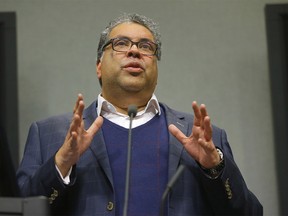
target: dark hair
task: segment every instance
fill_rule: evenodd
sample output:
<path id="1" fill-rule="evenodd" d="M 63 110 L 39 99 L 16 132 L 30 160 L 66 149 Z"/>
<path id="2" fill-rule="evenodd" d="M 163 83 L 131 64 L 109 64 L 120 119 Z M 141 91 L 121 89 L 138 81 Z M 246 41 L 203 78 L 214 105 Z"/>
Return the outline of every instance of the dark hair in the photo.
<path id="1" fill-rule="evenodd" d="M 160 37 L 161 37 L 158 29 L 158 25 L 152 20 L 142 15 L 137 14 L 133 13 L 135 14 L 124 14 L 121 16 L 111 21 L 105 29 L 101 34 L 98 46 L 97 55 L 97 63 L 99 63 L 103 53 L 103 47 L 104 45 L 108 40 L 109 35 L 113 28 L 120 24 L 128 22 L 131 22 L 139 24 L 145 27 L 151 32 L 158 47 L 156 55 L 158 60 L 162 59 L 161 58 L 161 44 Z"/>

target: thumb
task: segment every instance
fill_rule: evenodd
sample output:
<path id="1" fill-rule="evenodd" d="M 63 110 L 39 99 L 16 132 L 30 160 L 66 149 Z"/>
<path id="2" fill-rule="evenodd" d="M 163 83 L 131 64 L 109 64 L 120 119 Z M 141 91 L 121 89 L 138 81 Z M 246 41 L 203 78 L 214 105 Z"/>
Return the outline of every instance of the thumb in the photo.
<path id="1" fill-rule="evenodd" d="M 177 138 L 180 142 L 184 139 L 187 138 L 175 125 L 171 124 L 170 124 L 168 128 L 171 134 L 176 137 L 176 140 Z"/>
<path id="2" fill-rule="evenodd" d="M 103 123 L 103 118 L 102 116 L 98 116 L 95 120 L 90 127 L 87 132 L 93 134 L 94 136 L 101 127 Z"/>

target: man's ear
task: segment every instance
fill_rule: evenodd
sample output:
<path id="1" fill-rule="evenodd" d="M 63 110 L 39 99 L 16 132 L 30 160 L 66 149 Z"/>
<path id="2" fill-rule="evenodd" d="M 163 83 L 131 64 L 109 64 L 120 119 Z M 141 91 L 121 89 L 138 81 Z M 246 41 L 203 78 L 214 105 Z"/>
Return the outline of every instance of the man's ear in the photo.
<path id="1" fill-rule="evenodd" d="M 96 72 L 98 79 L 101 79 L 102 72 L 101 69 L 101 60 L 99 60 L 96 65 Z"/>

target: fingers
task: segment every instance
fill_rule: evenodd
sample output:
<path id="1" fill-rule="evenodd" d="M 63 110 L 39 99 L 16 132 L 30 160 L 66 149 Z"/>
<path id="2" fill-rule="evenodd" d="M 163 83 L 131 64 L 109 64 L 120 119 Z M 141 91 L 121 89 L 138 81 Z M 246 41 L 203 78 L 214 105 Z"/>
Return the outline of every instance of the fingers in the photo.
<path id="1" fill-rule="evenodd" d="M 193 101 L 192 103 L 192 107 L 194 112 L 195 118 L 194 125 L 197 126 L 201 126 L 203 128 L 204 119 L 207 115 L 208 116 L 207 110 L 205 105 L 203 104 L 202 104 L 199 106 L 198 106 L 196 101 Z"/>
<path id="2" fill-rule="evenodd" d="M 194 101 L 192 102 L 192 106 L 194 113 L 194 125 L 197 126 L 201 126 L 201 115 L 200 108 L 198 106 L 196 101 Z"/>
<path id="3" fill-rule="evenodd" d="M 198 106 L 196 101 L 193 101 L 192 104 L 192 106 L 194 113 L 195 118 L 194 123 L 195 126 L 199 126 L 203 127 L 205 125 L 203 125 L 205 117 L 209 115 L 208 114 L 205 104 L 200 104 L 202 105 Z"/>
<path id="4" fill-rule="evenodd" d="M 205 120 L 203 119 L 207 116 L 208 116 L 207 110 L 205 104 L 201 104 L 200 107 L 201 116 L 203 121 Z"/>
<path id="5" fill-rule="evenodd" d="M 75 144 L 72 143 L 75 143 L 77 139 L 79 127 L 81 124 L 81 120 L 79 116 L 80 115 L 74 114 L 72 122 L 71 122 L 69 131 L 67 135 L 68 141 L 69 141 L 71 146 Z"/>
<path id="6" fill-rule="evenodd" d="M 82 120 L 83 116 L 83 112 L 85 107 L 84 101 L 82 100 L 80 101 L 79 102 L 78 109 L 76 111 L 74 115 L 78 115 L 81 120 Z"/>
<path id="7" fill-rule="evenodd" d="M 81 128 L 82 120 L 82 115 L 84 107 L 84 103 L 83 106 L 81 106 L 80 110 L 78 110 L 79 113 L 76 112 L 73 116 L 73 117 L 70 127 L 70 132 L 77 131 L 80 126 Z"/>
<path id="8" fill-rule="evenodd" d="M 77 100 L 73 109 L 73 114 L 76 113 L 76 112 L 78 109 L 80 101 L 83 101 L 83 95 L 79 93 L 77 97 Z"/>
<path id="9" fill-rule="evenodd" d="M 212 138 L 212 127 L 210 119 L 209 115 L 208 117 L 207 115 L 204 119 L 204 125 L 203 123 L 204 127 L 204 137 L 206 141 L 210 141 Z"/>
<path id="10" fill-rule="evenodd" d="M 71 142 L 76 141 L 77 136 L 79 128 L 80 128 L 82 123 L 82 119 L 83 111 L 85 107 L 82 94 L 78 94 L 77 100 L 73 109 L 73 117 L 72 121 L 70 125 L 69 131 L 67 135 L 68 136 L 67 139 L 72 139 Z"/>
<path id="11" fill-rule="evenodd" d="M 211 123 L 210 118 L 208 115 L 208 113 L 205 105 L 203 104 L 202 104 L 199 106 L 198 106 L 196 101 L 194 101 L 192 102 L 192 106 L 194 113 L 195 118 L 194 119 L 194 126 L 199 127 L 204 131 L 204 137 L 203 137 L 205 141 L 208 141 L 212 139 L 212 127 Z M 195 138 L 201 137 L 200 135 L 200 131 L 202 131 L 195 128 L 193 130 L 193 134 Z"/>
<path id="12" fill-rule="evenodd" d="M 82 120 L 83 111 L 85 107 L 83 96 L 82 94 L 78 94 L 77 100 L 73 110 L 73 117 L 72 124 L 70 124 L 75 126 L 73 127 L 77 127 L 81 125 Z"/>

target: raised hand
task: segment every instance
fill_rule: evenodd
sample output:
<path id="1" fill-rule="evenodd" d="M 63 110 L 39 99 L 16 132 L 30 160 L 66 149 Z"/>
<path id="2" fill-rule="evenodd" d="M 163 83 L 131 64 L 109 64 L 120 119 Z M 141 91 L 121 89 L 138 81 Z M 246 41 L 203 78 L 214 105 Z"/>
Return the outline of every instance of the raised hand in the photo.
<path id="1" fill-rule="evenodd" d="M 88 130 L 85 130 L 83 118 L 82 116 L 85 105 L 84 106 L 83 96 L 79 93 L 73 112 L 73 118 L 66 136 L 65 140 L 63 144 L 55 156 L 55 162 L 63 177 L 65 177 L 72 166 L 77 163 L 80 157 L 87 149 L 90 145 L 96 132 L 101 128 L 104 119 L 100 116 L 97 117 Z"/>
<path id="2" fill-rule="evenodd" d="M 169 129 L 170 133 L 176 137 L 183 145 L 189 154 L 205 168 L 212 168 L 220 163 L 220 158 L 215 146 L 212 140 L 212 126 L 205 105 L 201 103 L 200 108 L 194 100 L 192 106 L 194 113 L 194 119 L 191 136 L 187 137 L 173 124 L 169 125 Z"/>

